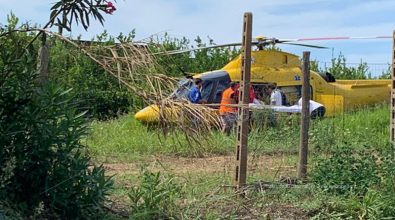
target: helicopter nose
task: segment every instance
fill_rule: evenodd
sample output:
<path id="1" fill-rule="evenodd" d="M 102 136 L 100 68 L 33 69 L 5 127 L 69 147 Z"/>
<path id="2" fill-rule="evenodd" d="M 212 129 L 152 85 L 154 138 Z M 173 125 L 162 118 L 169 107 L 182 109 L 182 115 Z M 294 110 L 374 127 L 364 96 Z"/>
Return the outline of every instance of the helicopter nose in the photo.
<path id="1" fill-rule="evenodd" d="M 135 117 L 136 120 L 143 122 L 152 122 L 159 121 L 159 111 L 158 106 L 154 105 L 151 105 L 137 112 L 134 117 Z"/>

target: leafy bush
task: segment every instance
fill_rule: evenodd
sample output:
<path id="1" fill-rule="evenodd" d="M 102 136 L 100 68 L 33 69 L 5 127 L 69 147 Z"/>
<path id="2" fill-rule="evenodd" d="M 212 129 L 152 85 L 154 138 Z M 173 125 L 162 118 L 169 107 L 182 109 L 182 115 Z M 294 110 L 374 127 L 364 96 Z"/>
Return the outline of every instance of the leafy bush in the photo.
<path id="1" fill-rule="evenodd" d="M 25 49 L 26 42 L 31 39 L 25 35 L 12 34 L 0 42 L 0 120 L 0 197 L 3 203 L 15 209 L 27 218 L 65 218 L 69 219 L 94 217 L 100 213 L 106 195 L 111 185 L 111 179 L 105 177 L 103 167 L 92 166 L 89 156 L 85 153 L 85 148 L 79 141 L 87 132 L 86 121 L 82 113 L 78 112 L 75 107 L 74 99 L 70 94 L 70 90 L 65 90 L 53 83 L 48 83 L 43 86 L 37 87 L 36 83 L 37 75 L 35 71 L 36 65 L 35 57 L 36 51 L 32 45 Z"/>
<path id="2" fill-rule="evenodd" d="M 2 115 L 8 123 L 1 124 L 2 131 L 9 131 L 2 134 L 3 151 L 1 157 L 1 166 L 6 169 L 7 176 L 2 176 L 0 191 L 7 196 L 7 200 L 19 204 L 19 208 L 29 216 L 37 212 L 44 214 L 58 215 L 65 218 L 72 218 L 92 216 L 99 214 L 107 192 L 111 185 L 111 180 L 104 175 L 104 171 L 102 167 L 91 166 L 89 157 L 83 153 L 84 147 L 78 142 L 86 132 L 85 119 L 74 110 L 67 92 L 54 85 L 47 85 L 31 98 L 30 102 L 25 105 L 24 111 L 11 115 Z"/>
<path id="3" fill-rule="evenodd" d="M 140 185 L 136 187 L 131 189 L 129 193 L 129 197 L 132 203 L 132 211 L 131 215 L 132 219 L 165 219 L 171 217 L 171 211 L 169 210 L 176 208 L 175 200 L 176 196 L 180 193 L 180 188 L 173 180 L 172 176 L 162 176 L 160 172 L 154 173 L 147 170 L 143 169 L 141 173 L 140 180 Z"/>

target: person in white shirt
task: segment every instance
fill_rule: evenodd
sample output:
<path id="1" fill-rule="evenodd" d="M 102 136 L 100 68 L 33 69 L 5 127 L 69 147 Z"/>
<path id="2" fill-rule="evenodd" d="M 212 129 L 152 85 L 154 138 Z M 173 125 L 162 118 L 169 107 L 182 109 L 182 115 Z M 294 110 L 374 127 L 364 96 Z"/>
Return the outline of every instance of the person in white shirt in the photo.
<path id="1" fill-rule="evenodd" d="M 284 102 L 283 104 L 282 92 L 277 88 L 275 84 L 269 84 L 268 87 L 267 93 L 270 94 L 270 105 L 277 106 L 281 106 L 286 104 Z"/>

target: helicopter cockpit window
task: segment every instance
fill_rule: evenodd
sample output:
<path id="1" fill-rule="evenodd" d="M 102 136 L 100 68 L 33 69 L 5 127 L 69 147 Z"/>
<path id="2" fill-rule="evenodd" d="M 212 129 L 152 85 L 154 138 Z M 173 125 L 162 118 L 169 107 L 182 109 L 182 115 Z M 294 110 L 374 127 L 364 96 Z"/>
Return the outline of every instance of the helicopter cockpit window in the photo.
<path id="1" fill-rule="evenodd" d="M 169 96 L 172 98 L 177 99 L 175 100 L 187 99 L 188 94 L 193 85 L 193 81 L 190 79 L 185 79 L 187 78 L 183 79 L 178 82 L 178 86 L 176 90 Z"/>

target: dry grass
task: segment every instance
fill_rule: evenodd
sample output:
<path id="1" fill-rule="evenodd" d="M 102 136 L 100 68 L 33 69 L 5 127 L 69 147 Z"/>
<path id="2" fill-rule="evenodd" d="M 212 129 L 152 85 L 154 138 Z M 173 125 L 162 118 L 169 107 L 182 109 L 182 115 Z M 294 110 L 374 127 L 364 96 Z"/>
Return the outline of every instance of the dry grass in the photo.
<path id="1" fill-rule="evenodd" d="M 177 130 L 182 130 L 189 142 L 200 143 L 202 139 L 208 140 L 212 129 L 220 127 L 220 122 L 219 117 L 210 107 L 201 105 L 195 105 L 185 100 L 175 100 L 168 96 L 176 89 L 178 78 L 168 76 L 164 70 L 156 61 L 155 54 L 150 51 L 149 47 L 142 44 L 136 44 L 129 42 L 120 42 L 112 45 L 98 44 L 86 44 L 86 42 L 79 42 L 45 29 L 33 28 L 26 28 L 9 32 L 2 33 L 2 37 L 14 32 L 37 32 L 52 36 L 77 48 L 105 70 L 109 74 L 117 79 L 119 84 L 127 88 L 137 96 L 142 98 L 148 105 L 155 105 L 159 107 L 158 111 L 160 123 L 158 125 L 165 135 L 173 132 Z M 37 39 L 38 33 L 32 42 Z"/>

